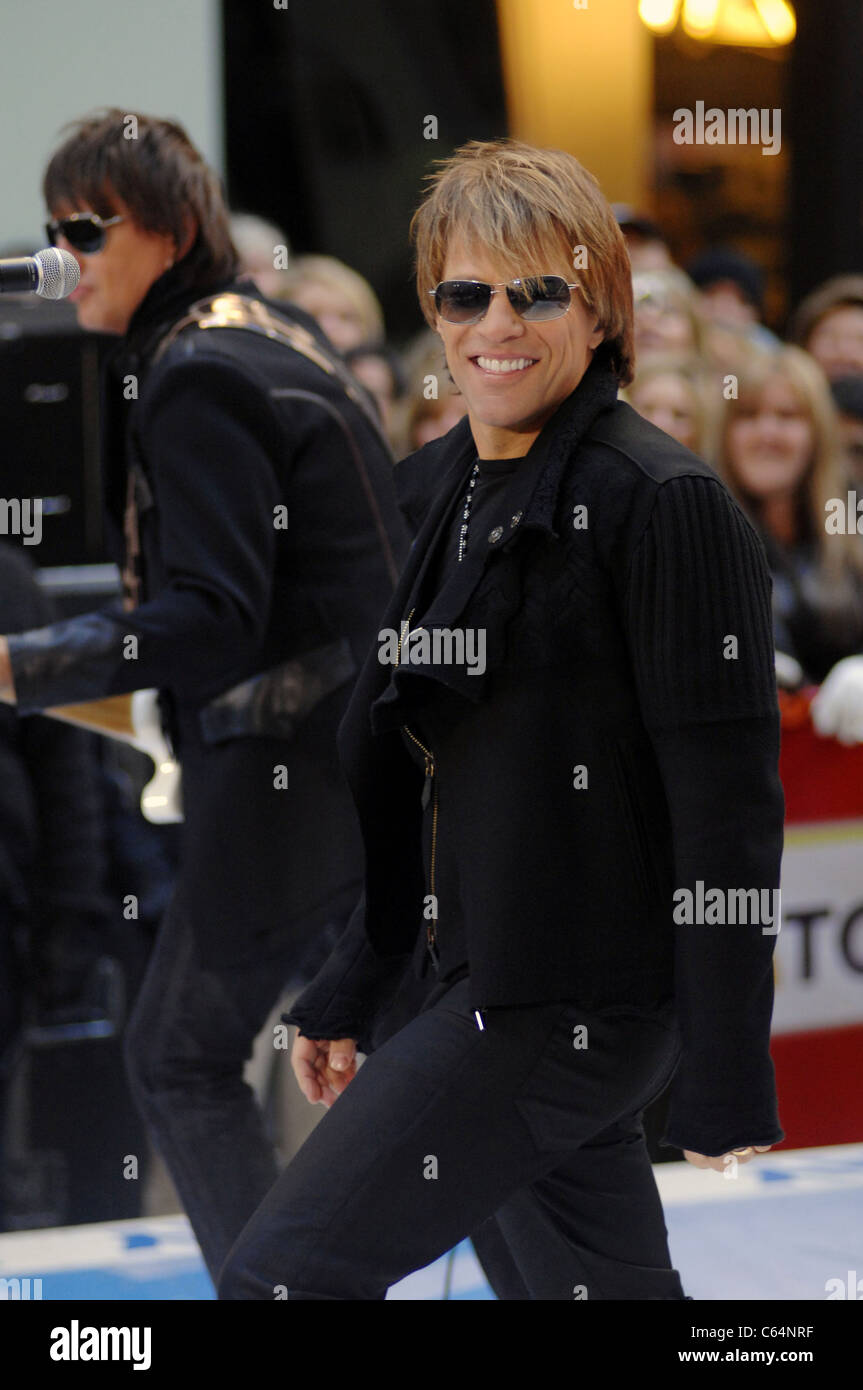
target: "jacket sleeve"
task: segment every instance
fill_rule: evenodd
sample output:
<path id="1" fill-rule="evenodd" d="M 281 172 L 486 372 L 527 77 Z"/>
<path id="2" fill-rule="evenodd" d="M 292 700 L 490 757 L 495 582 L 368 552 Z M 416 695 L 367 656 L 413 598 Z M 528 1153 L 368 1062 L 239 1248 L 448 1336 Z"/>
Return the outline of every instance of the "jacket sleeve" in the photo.
<path id="1" fill-rule="evenodd" d="M 728 889 L 757 890 L 759 903 L 776 906 L 783 838 L 784 798 L 778 774 L 779 722 L 772 643 L 769 575 L 761 541 L 722 485 L 712 478 L 689 476 L 670 479 L 659 487 L 650 519 L 633 552 L 622 602 L 642 715 L 652 741 L 668 805 L 673 837 L 675 899 L 669 905 L 674 935 L 675 999 L 684 1047 L 672 1087 L 670 1115 L 663 1142 L 713 1157 L 746 1145 L 769 1145 L 782 1140 L 769 1042 L 773 995 L 772 959 L 777 926 L 767 918 L 735 924 L 712 921 L 684 921 L 677 890 L 720 889 L 728 904 Z"/>
<path id="2" fill-rule="evenodd" d="M 273 452 L 286 449 L 261 394 L 233 367 L 196 357 L 161 370 L 152 390 L 148 381 L 136 411 L 141 450 L 148 466 L 157 503 L 164 588 L 132 612 L 110 611 L 88 614 L 8 638 L 19 709 L 23 712 L 154 686 L 169 686 L 182 698 L 203 699 L 220 692 L 246 672 L 268 621 L 275 548 L 274 509 L 281 499 Z"/>
<path id="3" fill-rule="evenodd" d="M 385 1015 L 410 968 L 411 953 L 380 958 L 373 950 L 365 931 L 365 894 L 363 894 L 338 942 L 316 976 L 295 1001 L 289 1012 L 282 1015 L 283 1021 L 297 1026 L 303 1036 L 315 1039 L 353 1038 L 363 1052 L 370 1053 L 381 1041 Z"/>

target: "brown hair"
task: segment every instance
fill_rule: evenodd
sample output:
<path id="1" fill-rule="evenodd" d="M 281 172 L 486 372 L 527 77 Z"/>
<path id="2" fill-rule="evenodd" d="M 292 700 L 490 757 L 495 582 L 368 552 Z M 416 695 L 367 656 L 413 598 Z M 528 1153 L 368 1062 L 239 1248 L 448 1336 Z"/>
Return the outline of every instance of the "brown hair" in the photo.
<path id="1" fill-rule="evenodd" d="M 793 342 L 805 348 L 816 327 L 827 314 L 838 308 L 853 306 L 863 308 L 863 274 L 843 274 L 831 278 L 819 285 L 802 300 L 792 319 L 789 335 Z"/>
<path id="2" fill-rule="evenodd" d="M 129 209 L 136 223 L 144 230 L 171 235 L 180 249 L 187 235 L 190 216 L 194 221 L 196 230 L 192 246 L 177 264 L 181 283 L 203 287 L 236 274 L 239 259 L 230 234 L 228 213 L 218 175 L 207 165 L 179 123 L 109 107 L 62 127 L 71 132 L 49 160 L 42 183 L 46 206 L 54 213 L 64 204 L 82 205 L 106 218 L 115 210 L 113 200 L 118 197 Z"/>
<path id="3" fill-rule="evenodd" d="M 563 151 L 542 149 L 514 140 L 465 143 L 429 175 L 424 199 L 412 218 L 410 232 L 416 253 L 416 285 L 422 311 L 428 323 L 435 328 L 433 301 L 429 293 L 442 279 L 448 244 L 455 233 L 476 240 L 493 253 L 513 276 L 549 273 L 548 253 L 557 252 L 572 266 L 577 247 L 585 249 L 587 265 L 573 273 L 606 336 L 596 353 L 604 353 L 622 386 L 631 382 L 634 362 L 631 269 L 626 243 L 612 211 L 595 178 L 571 155 Z"/>

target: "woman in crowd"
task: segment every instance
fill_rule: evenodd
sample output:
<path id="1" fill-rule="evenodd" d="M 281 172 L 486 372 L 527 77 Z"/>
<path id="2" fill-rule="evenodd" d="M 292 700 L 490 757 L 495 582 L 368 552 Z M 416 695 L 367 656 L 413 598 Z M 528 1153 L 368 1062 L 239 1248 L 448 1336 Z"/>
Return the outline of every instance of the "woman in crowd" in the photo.
<path id="1" fill-rule="evenodd" d="M 384 341 L 385 332 L 383 311 L 375 293 L 364 277 L 336 258 L 319 255 L 308 255 L 295 258 L 286 272 L 280 296 L 295 304 L 316 319 L 334 346 L 342 353 L 363 343 Z"/>
<path id="2" fill-rule="evenodd" d="M 402 458 L 447 433 L 467 413 L 464 399 L 452 381 L 439 337 L 427 328 L 412 342 L 404 356 L 407 384 L 398 417 L 397 434 L 397 457 Z"/>
<path id="3" fill-rule="evenodd" d="M 639 366 L 634 380 L 625 393 L 625 397 L 642 416 L 702 457 L 708 457 L 710 448 L 710 392 L 703 367 L 697 358 L 653 354 L 645 357 L 643 365 Z"/>
<path id="4" fill-rule="evenodd" d="M 725 403 L 719 438 L 718 467 L 761 533 L 773 576 L 774 631 L 777 650 L 796 659 L 808 681 L 825 683 L 813 709 L 816 726 L 851 743 L 863 739 L 863 593 L 863 544 L 856 530 L 856 517 L 845 516 L 846 490 L 839 459 L 836 414 L 825 377 L 815 361 L 797 347 L 784 347 L 776 353 L 750 358 L 739 379 L 738 398 Z M 842 503 L 842 517 L 831 501 Z"/>
<path id="5" fill-rule="evenodd" d="M 705 345 L 705 326 L 700 315 L 695 287 L 683 271 L 674 266 L 664 270 L 638 271 L 633 276 L 634 318 L 634 337 L 636 354 L 639 361 L 646 353 L 702 353 Z"/>

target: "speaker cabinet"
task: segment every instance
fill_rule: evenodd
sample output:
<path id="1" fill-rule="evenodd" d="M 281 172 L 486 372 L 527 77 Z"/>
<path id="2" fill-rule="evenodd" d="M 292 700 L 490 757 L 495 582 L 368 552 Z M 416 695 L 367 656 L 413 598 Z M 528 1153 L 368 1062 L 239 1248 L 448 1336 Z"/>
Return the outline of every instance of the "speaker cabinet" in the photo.
<path id="1" fill-rule="evenodd" d="M 101 360 L 110 339 L 80 331 L 71 305 L 47 303 L 29 295 L 0 299 L 0 537 L 22 546 L 37 567 L 87 563 L 104 559 L 99 442 L 99 380 Z"/>

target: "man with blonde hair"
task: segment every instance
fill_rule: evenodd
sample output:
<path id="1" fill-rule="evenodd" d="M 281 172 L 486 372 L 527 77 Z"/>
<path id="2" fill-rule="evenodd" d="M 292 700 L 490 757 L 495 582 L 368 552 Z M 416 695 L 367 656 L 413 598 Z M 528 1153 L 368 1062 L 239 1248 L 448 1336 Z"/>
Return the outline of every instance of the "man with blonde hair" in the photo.
<path id="1" fill-rule="evenodd" d="M 767 570 L 761 542 L 709 467 L 616 398 L 632 375 L 632 291 L 625 243 L 596 181 L 569 154 L 506 141 L 468 144 L 441 165 L 413 222 L 419 298 L 468 407 L 465 419 L 395 469 L 402 504 L 417 537 L 381 632 L 400 636 L 369 654 L 340 729 L 340 751 L 364 829 L 366 890 L 338 947 L 287 1017 L 300 1027 L 292 1060 L 303 1093 L 329 1111 L 259 1208 L 225 1263 L 221 1298 L 383 1299 L 389 1286 L 472 1234 L 500 1297 L 512 1299 L 682 1299 L 642 1128 L 642 1111 L 674 1077 L 667 1140 L 698 1166 L 724 1170 L 781 1140 L 769 1043 L 774 925 L 717 917 L 716 894 L 777 889 L 785 808 L 777 772 L 778 724 Z M 484 670 L 444 657 L 438 633 L 483 635 Z M 710 910 L 685 917 L 675 909 L 681 894 Z M 357 1071 L 356 1046 L 371 1054 Z"/>

